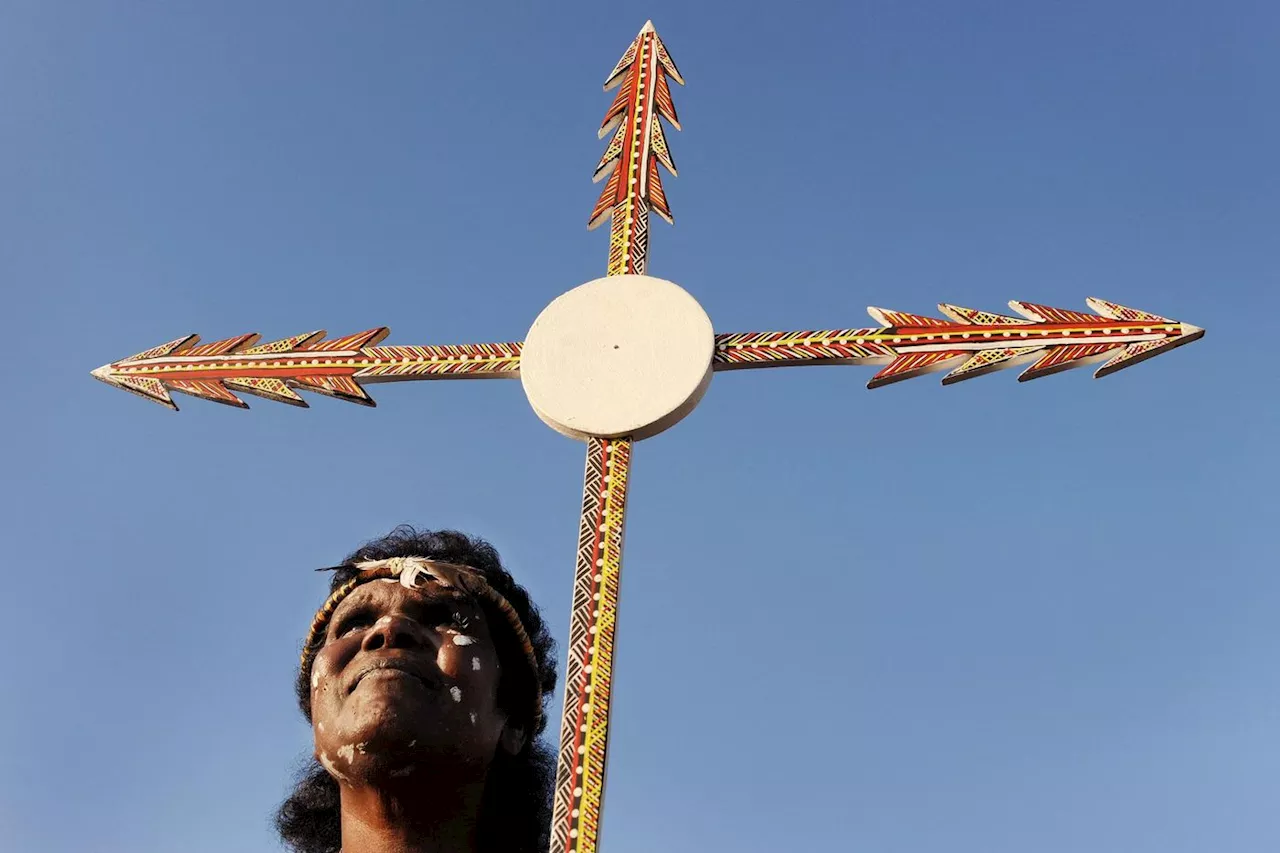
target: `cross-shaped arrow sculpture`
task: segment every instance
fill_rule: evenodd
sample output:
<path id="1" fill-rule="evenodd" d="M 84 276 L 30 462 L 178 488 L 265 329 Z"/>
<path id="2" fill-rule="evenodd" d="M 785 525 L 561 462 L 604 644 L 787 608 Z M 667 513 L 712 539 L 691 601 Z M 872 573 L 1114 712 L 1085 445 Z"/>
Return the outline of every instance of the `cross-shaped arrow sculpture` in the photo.
<path id="1" fill-rule="evenodd" d="M 1088 299 L 1092 314 L 1011 301 L 1017 317 L 942 304 L 944 319 L 870 307 L 876 328 L 716 334 L 701 307 L 676 284 L 646 276 L 649 210 L 672 221 L 657 164 L 676 174 L 659 117 L 680 129 L 667 79 L 684 82 L 651 23 L 647 23 L 605 81 L 605 90 L 621 85 L 599 134 L 614 133 L 594 177 L 608 180 L 589 220 L 589 229 L 611 220 L 607 275 L 559 296 L 538 316 L 524 342 L 430 346 L 380 345 L 390 330 L 379 328 L 331 340 L 320 330 L 260 345 L 255 333 L 200 345 L 192 334 L 92 371 L 96 378 L 175 409 L 169 390 L 247 409 L 235 391 L 306 407 L 296 388 L 373 406 L 362 385 L 388 381 L 492 377 L 521 379 L 531 404 L 544 422 L 588 444 L 552 828 L 552 851 L 586 853 L 597 850 L 605 779 L 613 657 L 628 476 L 633 442 L 674 425 L 698 403 L 715 370 L 819 364 L 881 364 L 868 386 L 873 388 L 949 367 L 945 385 L 1017 364 L 1029 364 L 1018 379 L 1036 379 L 1090 362 L 1104 362 L 1094 376 L 1104 376 L 1203 336 L 1203 329 L 1099 299 Z"/>

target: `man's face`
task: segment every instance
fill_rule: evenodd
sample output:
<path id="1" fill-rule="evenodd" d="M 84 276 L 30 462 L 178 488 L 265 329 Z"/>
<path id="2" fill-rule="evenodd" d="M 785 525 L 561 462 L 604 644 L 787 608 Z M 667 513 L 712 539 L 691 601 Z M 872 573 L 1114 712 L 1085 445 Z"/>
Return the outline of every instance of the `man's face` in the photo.
<path id="1" fill-rule="evenodd" d="M 464 593 L 427 580 L 417 589 L 408 589 L 395 580 L 375 580 L 359 585 L 335 610 L 312 668 L 311 703 L 317 758 L 340 781 L 386 776 L 406 776 L 445 764 L 486 764 L 492 759 L 507 721 L 495 704 L 500 674 L 498 657 L 481 607 Z"/>

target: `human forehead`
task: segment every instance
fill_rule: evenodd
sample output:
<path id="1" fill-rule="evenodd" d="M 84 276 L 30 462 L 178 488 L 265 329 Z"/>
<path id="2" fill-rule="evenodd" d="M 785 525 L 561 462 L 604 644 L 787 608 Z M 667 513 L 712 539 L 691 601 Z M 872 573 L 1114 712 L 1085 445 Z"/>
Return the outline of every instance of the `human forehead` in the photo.
<path id="1" fill-rule="evenodd" d="M 404 603 L 447 603 L 459 606 L 476 605 L 472 598 L 458 589 L 446 587 L 428 578 L 413 588 L 404 587 L 397 578 L 379 578 L 362 583 L 343 599 L 334 612 L 334 618 L 340 617 L 346 610 L 367 605 L 386 607 Z"/>

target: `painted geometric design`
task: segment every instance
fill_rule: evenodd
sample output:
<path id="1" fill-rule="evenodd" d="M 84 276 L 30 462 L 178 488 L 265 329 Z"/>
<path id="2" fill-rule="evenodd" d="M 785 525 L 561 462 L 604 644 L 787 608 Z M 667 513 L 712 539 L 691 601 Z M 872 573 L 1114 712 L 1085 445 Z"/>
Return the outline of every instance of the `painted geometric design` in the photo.
<path id="1" fill-rule="evenodd" d="M 645 274 L 647 270 L 648 248 L 648 206 L 642 199 L 637 198 L 623 203 L 613 210 L 611 226 L 607 270 L 606 275 Z"/>
<path id="2" fill-rule="evenodd" d="M 243 354 L 271 354 L 289 352 L 296 350 L 305 349 L 310 345 L 324 338 L 326 333 L 322 330 L 305 333 L 259 345 L 243 350 Z"/>
<path id="3" fill-rule="evenodd" d="M 167 384 L 167 388 L 194 396 L 201 399 L 225 404 L 240 408 L 248 408 L 247 404 L 231 393 L 220 381 L 196 380 L 170 380 Z"/>
<path id="4" fill-rule="evenodd" d="M 875 307 L 868 307 L 867 311 L 876 321 L 887 327 L 945 326 L 952 324 L 947 320 Z"/>
<path id="5" fill-rule="evenodd" d="M 338 375 L 317 375 L 294 378 L 290 381 L 298 387 L 338 399 L 371 407 L 375 406 L 375 402 L 368 395 L 355 381 L 348 376 Z"/>
<path id="6" fill-rule="evenodd" d="M 813 364 L 852 363 L 886 365 L 867 385 L 872 389 L 943 368 L 950 359 L 969 357 L 942 381 L 948 385 L 1017 364 L 1036 353 L 1044 353 L 1019 378 L 1024 382 L 1096 360 L 1105 354 L 1121 350 L 1095 374 L 1098 378 L 1204 336 L 1202 329 L 1102 300 L 1090 299 L 1089 304 L 1105 312 L 1101 316 L 1012 301 L 1010 306 L 1031 320 L 944 304 L 938 307 L 950 320 L 878 308 L 867 309 L 873 318 L 885 324 L 882 328 L 722 334 L 717 336 L 713 366 L 716 370 Z"/>
<path id="7" fill-rule="evenodd" d="M 160 381 L 154 378 L 141 376 L 121 376 L 107 381 L 115 386 L 144 398 L 176 410 L 177 406 L 173 402 L 171 397 Z M 97 378 L 103 378 L 100 374 Z"/>
<path id="8" fill-rule="evenodd" d="M 627 491 L 632 445 L 631 439 L 592 439 L 588 441 L 585 477 L 565 679 L 565 691 L 552 820 L 552 851 L 563 853 L 593 853 L 597 848 L 607 765 L 608 728 L 611 705 L 613 659 Z"/>
<path id="9" fill-rule="evenodd" d="M 1153 357 L 1197 339 L 1204 333 L 1200 333 L 1193 337 L 1189 336 L 1159 340 L 1150 340 L 1130 344 L 1104 364 L 1095 372 L 1095 376 L 1100 378 Z"/>
<path id="10" fill-rule="evenodd" d="M 281 402 L 301 407 L 308 407 L 307 402 L 286 385 L 284 381 L 280 379 L 264 377 L 249 377 L 238 379 L 225 379 L 221 381 L 229 388 L 256 395 L 265 399 Z"/>
<path id="11" fill-rule="evenodd" d="M 136 361 L 159 357 L 182 352 L 198 340 L 198 335 L 189 335 L 184 337 L 165 343 L 124 359 L 124 361 Z"/>
<path id="12" fill-rule="evenodd" d="M 784 366 L 792 362 L 817 361 L 836 363 L 850 361 L 873 363 L 873 359 L 892 356 L 894 352 L 892 348 L 873 339 L 880 329 L 845 329 L 840 330 L 785 332 L 741 333 L 716 335 L 715 368 L 719 370 L 748 367 Z"/>
<path id="13" fill-rule="evenodd" d="M 355 373 L 355 378 L 367 382 L 430 376 L 443 377 L 454 375 L 476 376 L 481 375 L 503 375 L 513 373 L 518 366 L 521 347 L 519 343 L 428 346 L 380 346 L 373 348 L 380 361 Z"/>
<path id="14" fill-rule="evenodd" d="M 985 374 L 1008 366 L 1006 362 L 1037 352 L 1039 347 L 1025 347 L 1023 348 L 1010 348 L 981 350 L 971 355 L 966 361 L 943 378 L 942 385 L 948 385 Z"/>
<path id="15" fill-rule="evenodd" d="M 933 351 L 903 354 L 895 358 L 869 381 L 868 388 L 876 388 L 925 374 L 941 367 L 944 362 L 966 355 L 963 351 Z"/>
<path id="16" fill-rule="evenodd" d="M 604 84 L 604 90 L 607 91 L 617 84 L 619 78 L 632 66 L 641 42 L 643 32 L 632 42 L 607 77 Z M 645 25 L 651 27 L 651 21 Z"/>
<path id="17" fill-rule="evenodd" d="M 374 403 L 360 384 L 406 380 L 483 376 L 518 378 L 521 344 L 514 343 L 437 346 L 376 346 L 390 331 L 382 327 L 325 341 L 323 330 L 251 347 L 259 336 L 250 334 L 198 346 L 195 334 L 92 371 L 95 377 L 176 410 L 166 388 L 241 408 L 249 407 L 232 392 L 242 391 L 272 400 L 306 407 L 306 403 L 293 389 L 302 389 L 373 407 Z"/>
<path id="18" fill-rule="evenodd" d="M 221 340 L 189 347 L 181 355 L 186 358 L 197 358 L 232 354 L 252 345 L 259 339 L 261 335 L 250 333 Z"/>
<path id="19" fill-rule="evenodd" d="M 656 111 L 664 118 L 677 130 L 682 130 L 667 80 L 665 75 L 656 75 L 655 106 Z M 660 53 L 660 62 L 665 51 L 659 41 Z M 683 84 L 683 80 L 677 77 L 678 82 Z M 670 74 L 670 67 L 664 65 Z"/>
<path id="20" fill-rule="evenodd" d="M 1055 347 L 1044 352 L 1039 359 L 1019 376 L 1019 381 L 1027 381 L 1074 368 L 1114 349 L 1113 345 L 1105 344 L 1072 344 Z"/>
<path id="21" fill-rule="evenodd" d="M 1076 311 L 1014 300 L 1008 303 L 1013 310 L 1035 322 L 1071 324 L 1085 322 L 1085 323 L 1097 321 L 1097 316 Z"/>
<path id="22" fill-rule="evenodd" d="M 1027 319 L 973 309 L 945 303 L 938 305 L 940 311 L 948 317 L 960 323 L 980 325 L 1025 325 L 1031 322 Z"/>
<path id="23" fill-rule="evenodd" d="M 1099 314 L 1120 321 L 1165 323 L 1170 322 L 1167 318 L 1114 303 L 1091 297 L 1086 300 L 1090 307 Z"/>
<path id="24" fill-rule="evenodd" d="M 683 82 L 650 21 L 644 27 L 607 78 L 605 88 L 620 87 L 601 125 L 600 136 L 613 135 L 593 174 L 593 181 L 608 179 L 588 219 L 589 230 L 612 218 L 608 274 L 643 274 L 647 268 L 648 215 L 651 210 L 671 223 L 672 217 L 661 180 L 659 162 L 674 175 L 676 171 L 661 123 L 663 117 L 679 129 L 667 77 Z"/>

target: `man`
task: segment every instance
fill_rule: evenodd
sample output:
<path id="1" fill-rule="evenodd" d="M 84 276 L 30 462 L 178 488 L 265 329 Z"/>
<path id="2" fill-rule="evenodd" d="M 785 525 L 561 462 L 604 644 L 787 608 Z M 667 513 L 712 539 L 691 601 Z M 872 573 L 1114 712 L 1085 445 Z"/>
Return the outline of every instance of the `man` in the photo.
<path id="1" fill-rule="evenodd" d="M 502 566 L 497 552 L 487 543 L 454 531 L 424 532 L 399 527 L 388 536 L 363 546 L 335 569 L 329 598 L 316 616 L 304 646 L 296 687 L 300 708 L 314 730 L 314 759 L 275 818 L 283 842 L 298 853 L 539 853 L 547 848 L 555 757 L 536 737 L 546 725 L 542 702 L 554 691 L 556 679 L 552 639 L 535 606 Z"/>

